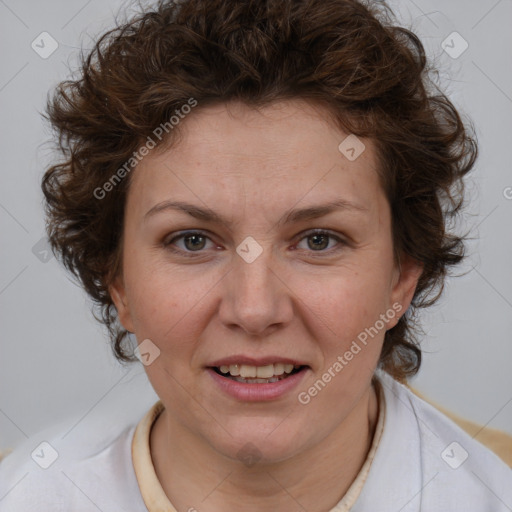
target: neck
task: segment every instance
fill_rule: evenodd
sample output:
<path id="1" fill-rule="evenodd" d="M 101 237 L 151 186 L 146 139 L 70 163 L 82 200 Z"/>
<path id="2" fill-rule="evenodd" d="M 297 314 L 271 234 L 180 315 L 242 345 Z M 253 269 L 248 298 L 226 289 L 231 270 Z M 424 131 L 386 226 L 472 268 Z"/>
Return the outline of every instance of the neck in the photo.
<path id="1" fill-rule="evenodd" d="M 286 460 L 270 464 L 256 464 L 250 467 L 223 455 L 178 423 L 164 410 L 155 423 L 151 431 L 150 440 L 151 453 L 156 473 L 164 491 L 177 510 L 195 510 L 202 512 L 223 512 L 242 508 L 248 512 L 255 512 L 265 508 L 286 512 L 292 509 L 304 509 L 310 511 L 328 511 L 338 503 L 355 479 L 365 461 L 373 440 L 379 411 L 377 396 L 374 387 L 370 386 L 348 418 L 320 442 Z"/>

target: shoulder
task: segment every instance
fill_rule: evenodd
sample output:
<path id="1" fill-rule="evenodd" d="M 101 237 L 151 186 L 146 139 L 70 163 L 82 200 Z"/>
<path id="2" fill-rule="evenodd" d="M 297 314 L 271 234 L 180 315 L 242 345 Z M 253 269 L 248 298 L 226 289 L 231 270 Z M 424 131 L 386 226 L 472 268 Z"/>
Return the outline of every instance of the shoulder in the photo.
<path id="1" fill-rule="evenodd" d="M 78 510 L 84 512 L 101 510 L 105 512 L 121 510 L 146 510 L 140 496 L 131 458 L 131 446 L 135 425 L 131 424 L 115 428 L 79 430 L 69 433 L 56 427 L 29 438 L 3 459 L 0 463 L 0 512 L 16 511 L 21 512 L 48 510 L 55 512 Z"/>
<path id="2" fill-rule="evenodd" d="M 424 397 L 420 392 L 413 388 L 409 388 L 418 396 L 435 408 L 461 428 L 472 437 L 488 448 L 493 452 L 510 467 L 512 468 L 512 435 L 500 430 L 476 423 L 458 415 L 447 409 Z"/>
<path id="3" fill-rule="evenodd" d="M 483 510 L 504 511 L 512 508 L 512 470 L 496 455 L 472 437 L 440 411 L 413 393 L 410 389 L 394 380 L 387 374 L 379 373 L 379 380 L 383 386 L 386 404 L 385 431 L 382 438 L 382 451 L 388 456 L 391 463 L 401 464 L 403 471 L 401 478 L 409 481 L 411 491 L 399 486 L 405 497 L 409 496 L 412 501 L 420 501 L 423 508 L 430 510 L 472 511 Z"/>
<path id="4" fill-rule="evenodd" d="M 448 443 L 441 454 L 442 460 L 453 469 L 461 467 L 465 464 L 466 460 L 470 462 L 468 469 L 472 467 L 470 458 L 487 470 L 498 479 L 502 475 L 506 477 L 509 483 L 512 476 L 512 471 L 508 465 L 490 449 L 470 435 L 464 425 L 475 428 L 476 424 L 461 419 L 457 423 L 453 415 L 448 415 L 446 410 L 442 410 L 427 401 L 405 386 L 393 381 L 397 394 L 408 400 L 414 412 L 418 428 L 425 440 L 435 439 L 443 443 Z M 512 437 L 500 432 L 501 439 L 505 439 L 512 444 Z M 433 455 L 432 450 L 426 450 L 424 456 Z M 475 435 L 479 430 L 473 429 Z"/>

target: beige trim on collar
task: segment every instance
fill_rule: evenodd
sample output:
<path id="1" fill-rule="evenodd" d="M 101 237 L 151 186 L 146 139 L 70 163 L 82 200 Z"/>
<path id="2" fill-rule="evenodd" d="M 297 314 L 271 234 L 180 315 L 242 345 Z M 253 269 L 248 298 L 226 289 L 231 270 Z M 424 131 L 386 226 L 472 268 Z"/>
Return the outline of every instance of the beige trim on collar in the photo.
<path id="1" fill-rule="evenodd" d="M 165 493 L 157 477 L 153 464 L 150 451 L 150 433 L 155 420 L 164 409 L 162 402 L 158 401 L 137 425 L 132 442 L 132 460 L 140 491 L 144 502 L 149 512 L 177 512 Z M 385 401 L 383 389 L 379 381 L 375 378 L 375 383 L 379 404 L 379 415 L 373 442 L 367 457 L 360 471 L 342 499 L 330 512 L 348 512 L 358 499 L 367 477 L 384 429 L 385 413 Z"/>
<path id="2" fill-rule="evenodd" d="M 162 402 L 158 401 L 148 412 L 139 423 L 136 428 L 132 442 L 132 459 L 135 472 L 141 494 L 144 502 L 149 512 L 177 512 L 164 492 L 156 474 L 152 460 L 150 449 L 150 435 L 151 429 L 156 419 L 164 409 Z"/>
<path id="3" fill-rule="evenodd" d="M 383 388 L 377 377 L 374 377 L 374 383 L 377 394 L 379 406 L 379 414 L 374 436 L 370 450 L 367 457 L 356 478 L 338 504 L 329 511 L 331 512 L 348 512 L 355 504 L 363 488 L 367 478 L 384 430 L 386 411 L 386 406 Z"/>

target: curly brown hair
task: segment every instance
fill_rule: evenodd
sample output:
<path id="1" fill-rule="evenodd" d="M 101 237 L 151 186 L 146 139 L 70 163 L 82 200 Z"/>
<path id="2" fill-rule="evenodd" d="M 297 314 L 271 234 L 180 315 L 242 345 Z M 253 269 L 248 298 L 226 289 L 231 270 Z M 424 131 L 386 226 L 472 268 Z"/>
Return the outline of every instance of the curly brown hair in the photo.
<path id="1" fill-rule="evenodd" d="M 152 133 L 192 98 L 201 108 L 216 103 L 238 100 L 258 108 L 279 100 L 299 98 L 320 104 L 344 131 L 374 140 L 380 165 L 379 176 L 391 207 L 395 258 L 405 253 L 424 266 L 410 309 L 386 334 L 379 365 L 400 381 L 417 372 L 421 364 L 416 308 L 432 305 L 440 296 L 449 267 L 460 262 L 464 254 L 464 237 L 448 232 L 449 222 L 463 206 L 463 176 L 472 168 L 477 154 L 476 142 L 453 105 L 433 82 L 422 43 L 414 33 L 393 23 L 392 12 L 381 2 L 368 5 L 356 0 L 185 0 L 161 2 L 104 34 L 89 53 L 82 56 L 79 78 L 62 82 L 47 103 L 48 117 L 56 132 L 64 160 L 48 169 L 41 184 L 46 198 L 47 229 L 52 249 L 93 299 L 110 334 L 114 353 L 121 362 L 135 359 L 123 344 L 128 333 L 120 325 L 108 287 L 121 270 L 121 243 L 125 200 L 130 181 L 129 174 L 109 188 L 107 201 L 97 197 L 97 191 L 129 161 Z M 180 126 L 161 139 L 166 146 L 172 144 Z"/>

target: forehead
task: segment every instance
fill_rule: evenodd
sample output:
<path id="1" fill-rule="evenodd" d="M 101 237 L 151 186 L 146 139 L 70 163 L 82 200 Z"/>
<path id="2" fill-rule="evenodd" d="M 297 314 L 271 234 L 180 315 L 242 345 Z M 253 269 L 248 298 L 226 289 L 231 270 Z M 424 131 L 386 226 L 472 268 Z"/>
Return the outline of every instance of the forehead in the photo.
<path id="1" fill-rule="evenodd" d="M 140 162 L 134 173 L 130 194 L 147 207 L 169 198 L 184 199 L 196 198 L 210 206 L 222 206 L 223 201 L 232 204 L 240 198 L 257 206 L 281 203 L 289 207 L 303 199 L 320 200 L 335 200 L 342 192 L 344 200 L 364 203 L 370 207 L 375 195 L 381 193 L 376 167 L 375 149 L 371 141 L 358 139 L 335 126 L 326 110 L 321 107 L 297 100 L 287 100 L 256 109 L 241 103 L 220 104 L 197 109 L 180 123 L 178 139 L 169 147 L 154 151 Z"/>
<path id="2" fill-rule="evenodd" d="M 334 124 L 331 113 L 327 108 L 297 99 L 280 101 L 260 108 L 252 107 L 240 102 L 224 103 L 197 109 L 178 126 L 181 136 L 180 141 L 173 147 L 179 151 L 193 153 L 196 158 L 210 158 L 218 153 L 235 159 L 287 161 L 286 167 L 298 163 L 305 165 L 318 160 L 321 152 L 341 162 L 339 144 L 349 135 Z M 373 149 L 363 159 L 367 165 L 371 163 Z"/>

